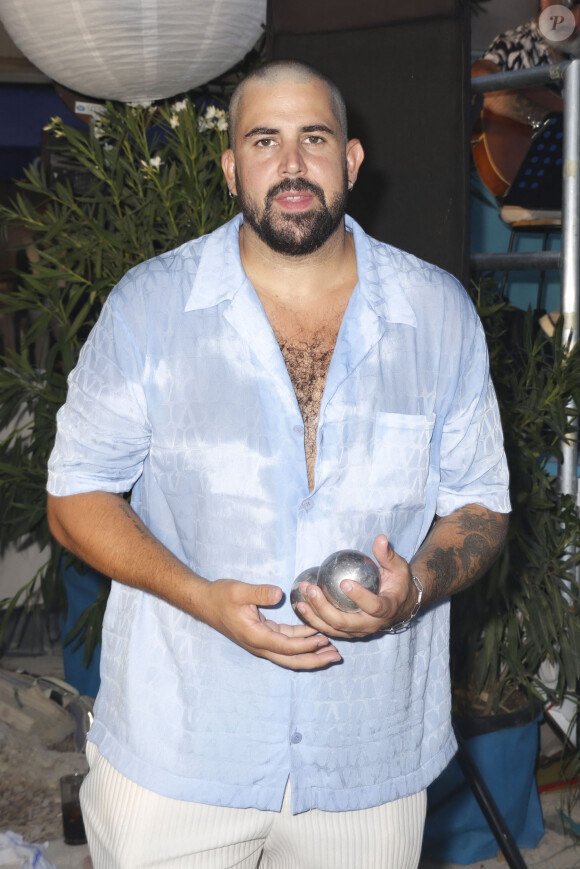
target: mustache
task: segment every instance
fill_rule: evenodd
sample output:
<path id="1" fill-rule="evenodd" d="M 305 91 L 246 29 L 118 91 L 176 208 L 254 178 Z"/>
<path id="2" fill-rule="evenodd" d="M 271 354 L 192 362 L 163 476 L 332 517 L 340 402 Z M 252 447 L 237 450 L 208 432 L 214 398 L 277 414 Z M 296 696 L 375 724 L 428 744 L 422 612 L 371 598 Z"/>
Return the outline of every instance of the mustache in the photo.
<path id="1" fill-rule="evenodd" d="M 268 204 L 277 196 L 282 193 L 291 192 L 302 192 L 307 191 L 315 195 L 325 204 L 325 198 L 324 193 L 321 187 L 314 183 L 302 178 L 296 178 L 294 179 L 286 178 L 273 187 L 269 190 L 266 199 Z"/>

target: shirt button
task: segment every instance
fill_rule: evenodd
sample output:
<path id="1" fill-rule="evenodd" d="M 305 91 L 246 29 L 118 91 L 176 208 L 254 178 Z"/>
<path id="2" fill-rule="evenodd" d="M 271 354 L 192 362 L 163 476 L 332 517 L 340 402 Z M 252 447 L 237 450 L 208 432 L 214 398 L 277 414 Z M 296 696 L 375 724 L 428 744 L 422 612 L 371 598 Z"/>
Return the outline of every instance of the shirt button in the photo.
<path id="1" fill-rule="evenodd" d="M 302 740 L 302 734 L 298 732 L 294 732 L 291 737 L 291 741 L 293 744 L 297 744 L 301 742 Z"/>
<path id="2" fill-rule="evenodd" d="M 293 432 L 297 435 L 303 435 L 304 433 L 304 426 L 298 424 L 293 427 Z"/>
<path id="3" fill-rule="evenodd" d="M 313 505 L 312 499 L 308 499 L 303 502 L 303 506 L 306 511 L 308 511 L 312 509 Z"/>

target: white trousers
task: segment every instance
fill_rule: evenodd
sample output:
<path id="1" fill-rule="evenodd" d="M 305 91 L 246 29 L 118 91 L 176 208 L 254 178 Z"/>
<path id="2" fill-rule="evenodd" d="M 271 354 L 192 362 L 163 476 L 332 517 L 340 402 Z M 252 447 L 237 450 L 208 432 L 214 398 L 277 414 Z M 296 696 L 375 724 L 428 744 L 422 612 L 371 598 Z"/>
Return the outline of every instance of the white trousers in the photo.
<path id="1" fill-rule="evenodd" d="M 290 787 L 286 791 L 281 812 L 218 807 L 167 798 L 139 786 L 122 775 L 102 757 L 90 741 L 87 748 L 90 770 L 81 788 L 81 805 L 94 869 L 226 869 L 351 869 L 416 869 L 419 862 L 426 808 L 426 791 L 371 809 L 346 812 L 326 812 L 314 809 L 294 816 L 290 810 Z"/>

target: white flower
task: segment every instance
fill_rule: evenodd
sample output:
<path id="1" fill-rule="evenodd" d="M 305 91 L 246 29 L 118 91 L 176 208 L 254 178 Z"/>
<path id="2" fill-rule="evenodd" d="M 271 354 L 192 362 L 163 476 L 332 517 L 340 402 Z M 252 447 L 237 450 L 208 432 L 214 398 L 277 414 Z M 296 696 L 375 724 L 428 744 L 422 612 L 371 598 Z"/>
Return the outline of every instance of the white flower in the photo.
<path id="1" fill-rule="evenodd" d="M 62 119 L 58 116 L 52 116 L 49 123 L 44 126 L 43 129 L 45 131 L 50 131 L 54 129 L 62 124 Z"/>
<path id="2" fill-rule="evenodd" d="M 179 125 L 179 119 L 177 114 L 172 114 L 169 120 L 169 121 L 171 128 L 176 129 Z"/>
<path id="3" fill-rule="evenodd" d="M 206 110 L 204 115 L 200 115 L 198 119 L 198 132 L 204 132 L 210 130 L 227 131 L 228 127 L 228 112 L 211 104 Z"/>
<path id="4" fill-rule="evenodd" d="M 140 108 L 147 109 L 151 107 L 154 101 L 150 100 L 135 100 L 133 101 L 128 101 L 127 104 L 132 108 Z"/>
<path id="5" fill-rule="evenodd" d="M 172 112 L 178 113 L 187 109 L 187 100 L 182 100 L 174 103 L 171 107 Z"/>
<path id="6" fill-rule="evenodd" d="M 142 160 L 140 161 L 142 166 L 147 170 L 147 169 L 151 168 L 158 171 L 162 163 L 161 157 L 157 155 L 151 158 L 149 162 Z"/>

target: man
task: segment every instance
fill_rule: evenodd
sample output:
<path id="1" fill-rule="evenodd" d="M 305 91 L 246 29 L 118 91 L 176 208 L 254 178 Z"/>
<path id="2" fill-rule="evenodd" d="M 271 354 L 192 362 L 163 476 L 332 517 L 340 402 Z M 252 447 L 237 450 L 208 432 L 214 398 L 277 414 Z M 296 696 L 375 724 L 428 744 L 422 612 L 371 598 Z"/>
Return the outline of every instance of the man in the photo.
<path id="1" fill-rule="evenodd" d="M 310 68 L 291 62 L 272 62 L 251 73 L 233 96 L 230 111 L 230 144 L 222 163 L 228 188 L 240 200 L 242 215 L 212 234 L 135 268 L 113 291 L 72 375 L 50 469 L 49 515 L 52 530 L 63 544 L 115 580 L 104 624 L 101 685 L 88 749 L 91 769 L 83 791 L 83 809 L 95 867 L 175 866 L 409 869 L 419 862 L 427 785 L 444 768 L 456 750 L 449 720 L 448 596 L 478 578 L 502 548 L 509 506 L 501 433 L 480 323 L 464 290 L 448 274 L 371 239 L 343 212 L 363 158 L 361 143 L 347 138 L 344 103 L 336 87 Z M 294 577 L 342 547 L 373 553 L 381 568 L 378 596 L 347 579 L 341 586 L 361 610 L 341 613 L 314 587 L 306 587 L 299 621 L 287 600 Z M 132 488 L 131 507 L 121 496 Z"/>
<path id="2" fill-rule="evenodd" d="M 576 25 L 574 32 L 564 40 L 550 38 L 550 27 L 541 25 L 538 17 L 495 37 L 483 56 L 472 65 L 472 76 L 476 76 L 529 68 L 555 63 L 580 56 L 580 3 L 566 0 L 540 0 L 540 12 L 547 15 L 546 22 L 550 22 L 549 8 L 555 5 L 567 8 L 574 17 Z M 484 106 L 498 115 L 526 124 L 534 128 L 539 127 L 550 112 L 562 112 L 563 103 L 560 81 L 550 86 L 538 86 L 493 92 L 484 95 Z"/>

